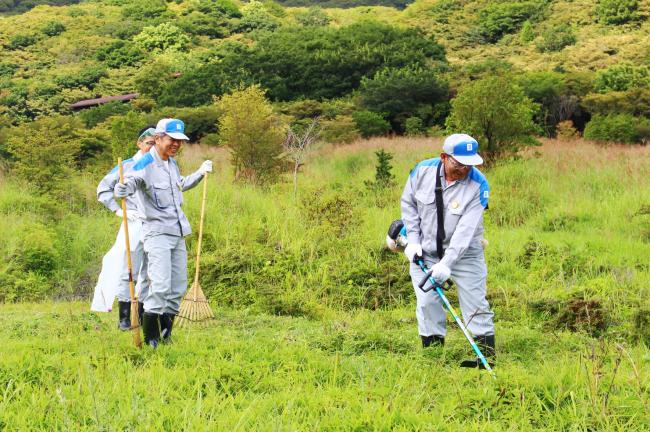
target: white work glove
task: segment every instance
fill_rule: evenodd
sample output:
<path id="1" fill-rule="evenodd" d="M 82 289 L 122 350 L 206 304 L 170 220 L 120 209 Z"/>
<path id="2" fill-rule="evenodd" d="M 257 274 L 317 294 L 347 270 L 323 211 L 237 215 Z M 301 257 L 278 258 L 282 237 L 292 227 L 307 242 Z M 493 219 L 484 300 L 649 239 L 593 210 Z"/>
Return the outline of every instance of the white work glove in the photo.
<path id="1" fill-rule="evenodd" d="M 410 262 L 414 262 L 415 257 L 417 256 L 421 258 L 423 254 L 422 248 L 420 244 L 413 244 L 409 243 L 406 247 L 404 251 L 405 255 L 406 255 Z"/>
<path id="2" fill-rule="evenodd" d="M 119 199 L 121 198 L 125 198 L 129 196 L 128 188 L 126 184 L 118 183 L 114 186 L 113 193 L 114 191 L 114 196 Z"/>
<path id="3" fill-rule="evenodd" d="M 201 175 L 205 175 L 207 173 L 212 172 L 212 161 L 210 160 L 205 160 L 201 165 L 198 171 Z"/>
<path id="4" fill-rule="evenodd" d="M 451 272 L 450 268 L 445 265 L 446 264 L 438 263 L 433 266 L 431 271 L 431 275 L 437 282 L 441 284 L 447 281 L 451 277 Z"/>
<path id="5" fill-rule="evenodd" d="M 391 250 L 393 252 L 397 252 L 398 250 L 396 241 L 392 239 L 388 234 L 386 237 L 386 245 L 390 251 Z"/>

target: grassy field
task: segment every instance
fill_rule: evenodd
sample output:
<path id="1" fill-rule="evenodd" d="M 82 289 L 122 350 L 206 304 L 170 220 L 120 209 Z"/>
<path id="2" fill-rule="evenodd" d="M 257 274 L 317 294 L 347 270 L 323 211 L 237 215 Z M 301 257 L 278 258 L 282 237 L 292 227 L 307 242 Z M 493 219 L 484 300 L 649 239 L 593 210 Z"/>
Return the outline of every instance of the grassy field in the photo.
<path id="1" fill-rule="evenodd" d="M 399 194 L 408 171 L 418 160 L 436 155 L 438 146 L 425 139 L 377 139 L 344 146 L 319 148 L 300 174 L 297 198 L 289 181 L 263 190 L 232 184 L 226 152 L 200 147 L 186 147 L 180 163 L 184 169 L 196 168 L 205 156 L 213 158 L 218 171 L 211 180 L 201 283 L 216 309 L 217 321 L 201 329 L 175 330 L 175 344 L 152 351 L 132 348 L 130 335 L 117 332 L 115 314 L 90 315 L 87 302 L 4 303 L 0 308 L 0 430 L 556 430 L 561 431 L 650 430 L 650 350 L 650 147 L 596 146 L 590 143 L 549 141 L 522 156 L 485 170 L 493 192 L 486 221 L 489 299 L 496 313 L 498 363 L 496 383 L 479 371 L 457 369 L 457 363 L 471 354 L 461 334 L 451 323 L 446 348 L 422 351 L 416 329 L 413 298 L 404 257 L 384 251 L 382 244 L 388 224 L 399 215 Z M 4 260 L 17 268 L 1 267 L 4 301 L 89 296 L 102 255 L 114 239 L 119 220 L 94 207 L 75 215 L 51 216 L 46 204 L 4 178 L 0 206 L 9 235 L 0 242 Z M 363 184 L 374 176 L 374 151 L 380 147 L 393 153 L 397 185 L 377 194 Z M 186 193 L 186 209 L 191 221 L 197 221 L 200 190 Z M 46 276 L 26 266 L 53 260 Z M 19 256 L 26 244 L 52 244 L 52 250 L 41 247 Z M 79 181 L 91 192 L 95 178 Z M 46 281 L 50 291 L 38 292 L 39 281 Z M 33 275 L 21 280 L 16 268 Z M 29 297 L 19 287 L 31 288 Z"/>

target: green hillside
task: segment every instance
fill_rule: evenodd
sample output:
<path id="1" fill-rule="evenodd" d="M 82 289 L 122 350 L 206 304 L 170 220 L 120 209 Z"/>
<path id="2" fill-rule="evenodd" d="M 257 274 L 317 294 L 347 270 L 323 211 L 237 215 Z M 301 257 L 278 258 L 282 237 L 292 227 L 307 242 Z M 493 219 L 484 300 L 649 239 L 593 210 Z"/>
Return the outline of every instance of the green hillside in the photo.
<path id="1" fill-rule="evenodd" d="M 229 0 L 203 0 L 174 2 L 134 0 L 107 0 L 57 7 L 40 5 L 26 13 L 1 17 L 0 42 L 6 51 L 0 64 L 0 112 L 4 126 L 55 114 L 71 115 L 70 104 L 84 99 L 137 92 L 141 95 L 129 108 L 142 113 L 172 107 L 211 105 L 212 99 L 242 85 L 261 84 L 273 101 L 293 102 L 298 100 L 343 101 L 348 107 L 331 110 L 333 117 L 369 110 L 386 117 L 397 134 L 406 131 L 406 118 L 418 118 L 424 129 L 442 127 L 449 110 L 448 101 L 471 81 L 496 74 L 508 74 L 544 112 L 535 118 L 546 135 L 554 136 L 557 122 L 569 119 L 581 133 L 592 115 L 633 115 L 642 124 L 649 115 L 650 5 L 635 0 L 508 2 L 445 0 L 418 0 L 402 10 L 367 6 L 348 9 L 286 8 L 271 2 L 236 3 Z M 399 112 L 388 112 L 367 102 L 367 89 L 382 70 L 411 70 L 417 67 L 437 81 L 426 85 L 448 85 L 450 91 L 427 101 L 405 101 Z M 543 119 L 546 112 L 557 111 L 569 99 L 573 107 L 555 120 Z M 642 141 L 647 133 L 645 126 L 635 140 Z M 400 90 L 384 97 L 401 99 Z M 124 114 L 123 109 L 101 115 Z"/>

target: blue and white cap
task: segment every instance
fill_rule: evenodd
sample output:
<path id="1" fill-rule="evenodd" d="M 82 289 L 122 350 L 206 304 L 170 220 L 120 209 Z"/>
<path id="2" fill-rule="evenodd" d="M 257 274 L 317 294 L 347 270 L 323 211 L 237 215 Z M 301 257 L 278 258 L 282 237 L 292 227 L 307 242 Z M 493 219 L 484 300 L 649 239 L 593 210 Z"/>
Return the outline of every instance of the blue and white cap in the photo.
<path id="1" fill-rule="evenodd" d="M 168 135 L 174 139 L 181 140 L 190 140 L 184 133 L 185 126 L 184 122 L 178 119 L 165 118 L 158 121 L 155 131 L 156 134 L 164 134 Z"/>
<path id="2" fill-rule="evenodd" d="M 450 156 L 451 156 L 461 164 L 471 166 L 480 165 L 484 162 L 482 158 L 478 153 L 478 143 L 472 136 L 465 134 L 452 134 L 446 138 L 443 144 L 443 152 Z"/>

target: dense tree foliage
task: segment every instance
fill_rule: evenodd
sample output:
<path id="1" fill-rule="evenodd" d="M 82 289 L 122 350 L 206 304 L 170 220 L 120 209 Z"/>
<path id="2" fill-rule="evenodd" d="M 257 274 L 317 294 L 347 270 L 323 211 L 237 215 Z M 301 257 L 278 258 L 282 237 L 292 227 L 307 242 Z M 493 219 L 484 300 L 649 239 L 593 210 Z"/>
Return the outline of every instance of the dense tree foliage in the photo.
<path id="1" fill-rule="evenodd" d="M 370 79 L 364 78 L 359 92 L 363 106 L 372 111 L 385 114 L 393 129 L 401 132 L 405 131 L 405 123 L 408 118 L 416 118 L 420 119 L 421 124 L 429 126 L 435 123 L 443 121 L 446 114 L 446 103 L 448 99 L 448 85 L 435 71 L 419 68 L 388 68 L 380 71 Z"/>
<path id="2" fill-rule="evenodd" d="M 533 120 L 533 116 L 536 108 L 533 102 L 525 96 L 524 92 L 506 76 L 490 77 L 476 81 L 464 88 L 452 102 L 452 113 L 447 119 L 447 126 L 450 132 L 468 133 L 474 137 L 480 142 L 485 144 L 482 148 L 483 154 L 489 159 L 502 155 L 515 153 L 522 145 L 533 143 L 532 136 L 537 130 Z"/>

